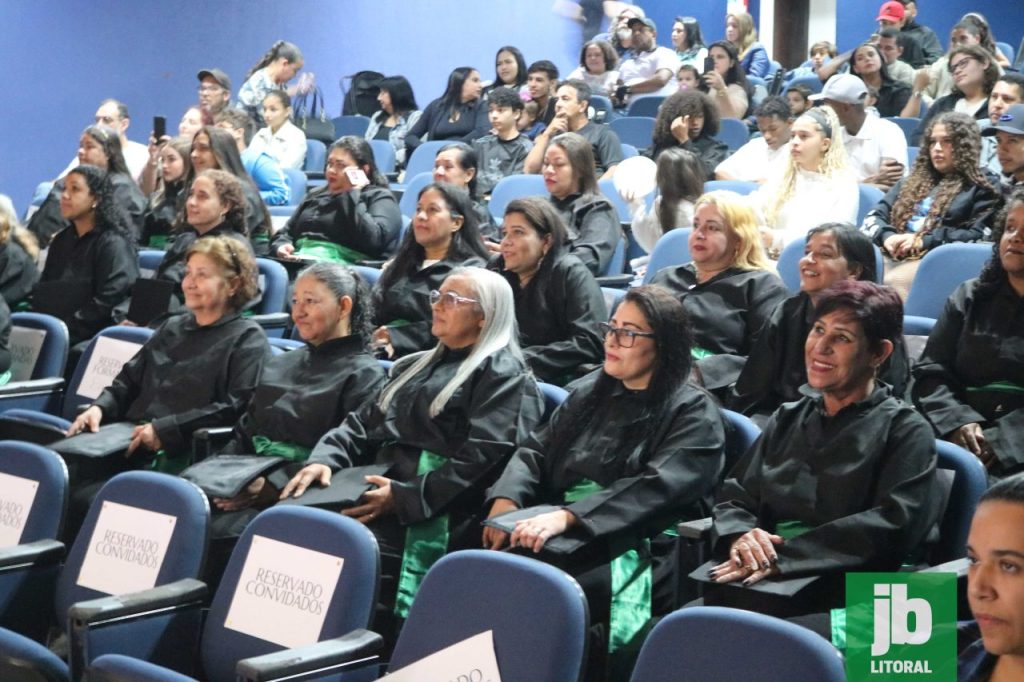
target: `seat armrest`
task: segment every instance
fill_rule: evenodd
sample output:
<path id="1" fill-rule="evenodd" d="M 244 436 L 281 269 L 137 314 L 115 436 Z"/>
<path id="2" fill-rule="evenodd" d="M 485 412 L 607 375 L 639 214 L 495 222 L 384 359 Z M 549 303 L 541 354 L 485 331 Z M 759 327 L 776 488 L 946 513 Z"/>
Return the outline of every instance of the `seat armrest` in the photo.
<path id="1" fill-rule="evenodd" d="M 695 540 L 699 540 L 706 539 L 710 532 L 712 525 L 712 517 L 707 517 L 698 520 L 683 522 L 677 525 L 677 533 L 680 537 Z"/>
<path id="2" fill-rule="evenodd" d="M 361 260 L 356 263 L 358 265 L 377 269 L 381 269 L 382 267 L 387 261 L 382 259 L 364 259 L 366 260 Z"/>
<path id="3" fill-rule="evenodd" d="M 40 540 L 35 542 L 22 544 L 10 547 L 0 548 L 0 571 L 26 566 L 30 564 L 38 565 L 59 564 L 64 555 L 65 547 L 63 543 L 56 540 Z"/>
<path id="4" fill-rule="evenodd" d="M 183 579 L 178 581 L 142 591 L 115 596 L 104 597 L 76 603 L 69 609 L 69 620 L 74 628 L 101 624 L 103 622 L 131 616 L 143 615 L 155 611 L 192 605 L 201 605 L 207 594 L 207 585 L 201 581 L 193 579 Z"/>
<path id="5" fill-rule="evenodd" d="M 631 282 L 635 279 L 635 275 L 631 274 L 624 274 L 620 275 L 612 275 L 600 276 L 595 278 L 600 287 L 605 287 L 623 289 L 628 288 Z"/>
<path id="6" fill-rule="evenodd" d="M 233 431 L 233 427 L 211 427 L 199 429 L 193 432 L 193 452 L 194 456 L 193 461 L 198 462 L 212 455 L 216 449 L 222 447 L 230 441 Z"/>
<path id="7" fill-rule="evenodd" d="M 279 328 L 286 327 L 291 318 L 290 314 L 285 312 L 274 312 L 276 313 L 255 314 L 247 318 L 265 328 Z"/>
<path id="8" fill-rule="evenodd" d="M 236 667 L 236 680 L 251 682 L 259 682 L 296 676 L 300 674 L 321 671 L 357 663 L 368 664 L 378 659 L 384 643 L 382 636 L 372 631 L 358 629 L 339 637 L 296 649 L 288 649 L 273 653 L 241 660 Z"/>
<path id="9" fill-rule="evenodd" d="M 45 393 L 51 392 L 63 389 L 65 383 L 63 378 L 55 377 L 30 380 L 13 382 L 0 387 L 0 398 L 17 395 Z"/>
<path id="10" fill-rule="evenodd" d="M 326 176 L 324 172 L 318 171 L 304 171 L 308 181 L 309 180 L 324 180 Z"/>

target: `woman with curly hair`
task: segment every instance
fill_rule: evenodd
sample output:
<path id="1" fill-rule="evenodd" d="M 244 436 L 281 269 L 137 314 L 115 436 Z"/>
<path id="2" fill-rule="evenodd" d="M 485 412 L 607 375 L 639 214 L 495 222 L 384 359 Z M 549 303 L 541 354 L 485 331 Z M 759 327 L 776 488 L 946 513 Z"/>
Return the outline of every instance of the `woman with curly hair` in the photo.
<path id="1" fill-rule="evenodd" d="M 746 118 L 754 90 L 748 81 L 740 64 L 735 46 L 727 41 L 719 41 L 711 44 L 707 54 L 714 60 L 714 69 L 703 74 L 699 90 L 713 96 L 721 117 L 726 118 Z"/>
<path id="2" fill-rule="evenodd" d="M 971 116 L 978 121 L 988 118 L 988 99 L 993 87 L 1002 75 L 999 66 L 990 53 L 979 45 L 961 45 L 950 51 L 948 59 L 948 68 L 953 80 L 953 89 L 950 94 L 935 100 L 913 134 L 911 140 L 912 144 L 919 145 L 922 133 L 941 114 L 953 111 Z M 899 114 L 885 114 L 880 112 L 881 116 Z"/>
<path id="3" fill-rule="evenodd" d="M 65 177 L 59 206 L 66 227 L 55 235 L 50 243 L 45 265 L 33 302 L 35 310 L 59 317 L 67 324 L 72 345 L 89 340 L 98 332 L 113 323 L 111 313 L 114 307 L 127 298 L 138 275 L 135 237 L 123 208 L 116 200 L 109 173 L 93 165 L 79 165 Z"/>
<path id="4" fill-rule="evenodd" d="M 982 240 L 985 235 L 985 226 L 999 200 L 998 179 L 979 167 L 981 137 L 976 123 L 967 114 L 947 112 L 932 120 L 925 132 L 922 150 L 928 151 L 918 156 L 908 176 L 898 182 L 866 216 L 862 228 L 888 256 L 885 280 L 905 296 L 916 272 L 918 260 L 927 251 L 943 243 Z"/>
<path id="5" fill-rule="evenodd" d="M 761 210 L 766 228 L 762 236 L 770 257 L 777 258 L 783 247 L 790 242 L 805 239 L 808 230 L 824 222 L 856 223 L 859 200 L 858 180 L 848 164 L 840 123 L 830 107 L 815 107 L 805 112 L 792 125 L 790 160 L 782 168 L 775 166 L 763 186 L 749 198 Z"/>
<path id="6" fill-rule="evenodd" d="M 771 61 L 764 46 L 757 39 L 757 31 L 755 27 L 753 17 L 747 12 L 727 14 L 726 23 L 726 40 L 735 46 L 738 53 L 742 70 L 748 75 L 763 78 L 767 77 L 771 67 Z"/>
<path id="7" fill-rule="evenodd" d="M 992 257 L 977 278 L 963 283 L 951 296 L 930 335 L 921 358 L 913 371 L 915 381 L 911 395 L 917 407 L 933 426 L 937 436 L 953 442 L 973 452 L 995 476 L 1005 476 L 1024 470 L 1024 358 L 1019 349 L 1021 301 L 1024 297 L 1024 189 L 1018 188 L 1008 197 L 1006 209 L 996 222 Z"/>
<path id="8" fill-rule="evenodd" d="M 653 135 L 651 157 L 656 160 L 662 151 L 671 148 L 683 148 L 695 154 L 702 160 L 706 177 L 713 178 L 715 167 L 729 156 L 729 146 L 713 137 L 719 132 L 720 119 L 718 110 L 710 96 L 698 91 L 688 90 L 670 95 L 660 107 Z"/>
<path id="9" fill-rule="evenodd" d="M 883 54 L 878 46 L 873 43 L 864 43 L 855 49 L 850 58 L 850 73 L 862 79 L 867 87 L 878 91 L 875 107 L 882 117 L 900 116 L 911 95 L 910 87 L 894 79 L 890 73 Z"/>

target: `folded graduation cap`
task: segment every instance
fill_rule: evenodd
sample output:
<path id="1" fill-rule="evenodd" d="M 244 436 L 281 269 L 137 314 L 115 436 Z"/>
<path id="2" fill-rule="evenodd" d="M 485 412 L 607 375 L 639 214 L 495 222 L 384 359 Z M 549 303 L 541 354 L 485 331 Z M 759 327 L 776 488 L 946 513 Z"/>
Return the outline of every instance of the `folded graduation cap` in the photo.
<path id="1" fill-rule="evenodd" d="M 140 279 L 136 280 L 132 293 L 130 305 L 126 318 L 139 325 L 145 326 L 154 320 L 164 315 L 169 311 L 172 297 L 177 285 L 169 280 L 149 279 Z"/>
<path id="2" fill-rule="evenodd" d="M 539 515 L 563 509 L 563 506 L 547 505 L 538 505 L 513 511 L 485 520 L 482 525 L 493 527 L 508 533 L 512 533 L 517 521 L 529 519 Z M 545 543 L 543 549 L 554 554 L 564 555 L 575 552 L 587 543 L 587 539 L 577 536 L 570 530 L 568 533 L 557 535 L 548 539 Z"/>
<path id="3" fill-rule="evenodd" d="M 56 442 L 52 443 L 48 447 L 63 455 L 91 458 L 103 458 L 124 453 L 130 444 L 136 424 L 129 422 L 117 422 L 101 426 L 98 432 L 83 432 Z"/>
<path id="4" fill-rule="evenodd" d="M 383 476 L 389 469 L 390 465 L 369 465 L 346 468 L 333 472 L 330 485 L 322 488 L 314 482 L 300 497 L 290 497 L 277 503 L 281 505 L 299 505 L 334 510 L 355 505 L 363 494 L 375 486 L 366 482 L 365 477 L 369 475 Z"/>
<path id="5" fill-rule="evenodd" d="M 721 586 L 754 591 L 772 595 L 787 597 L 793 596 L 820 577 L 816 575 L 790 578 L 783 577 L 769 577 L 749 586 L 743 586 L 740 581 L 722 584 Z M 689 574 L 689 577 L 703 583 L 718 584 L 709 577 L 709 570 L 720 563 L 720 561 L 710 560 Z"/>
<path id="6" fill-rule="evenodd" d="M 287 462 L 285 458 L 273 456 L 245 455 L 219 455 L 210 457 L 190 466 L 180 473 L 181 477 L 197 485 L 210 497 L 223 498 L 233 498 L 254 480 L 269 473 Z"/>

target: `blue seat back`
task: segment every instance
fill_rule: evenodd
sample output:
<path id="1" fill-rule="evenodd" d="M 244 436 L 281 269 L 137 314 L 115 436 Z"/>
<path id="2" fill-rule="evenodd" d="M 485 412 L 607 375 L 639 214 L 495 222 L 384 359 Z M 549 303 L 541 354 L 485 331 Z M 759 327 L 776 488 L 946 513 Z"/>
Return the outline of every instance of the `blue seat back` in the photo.
<path id="1" fill-rule="evenodd" d="M 413 603 L 392 655 L 389 670 L 394 671 L 447 647 L 488 630 L 493 631 L 495 653 L 503 680 L 543 680 L 547 682 L 575 682 L 579 679 L 588 626 L 587 606 L 581 589 L 574 579 L 557 568 L 531 558 L 484 550 L 467 550 L 447 554 L 430 569 Z"/>
<path id="2" fill-rule="evenodd" d="M 326 163 L 327 147 L 322 141 L 310 138 L 306 138 L 306 154 L 303 169 L 304 171 L 320 173 L 324 172 Z"/>
<path id="3" fill-rule="evenodd" d="M 936 440 L 938 456 L 937 468 L 953 471 L 953 480 L 946 508 L 940 522 L 938 545 L 932 549 L 931 563 L 939 564 L 966 556 L 966 545 L 971 523 L 981 496 L 988 487 L 988 479 L 986 471 L 978 458 L 970 452 L 945 440 Z"/>
<path id="4" fill-rule="evenodd" d="M 543 382 L 537 382 L 544 401 L 544 414 L 542 418 L 545 422 L 549 419 L 553 413 L 564 401 L 568 395 L 567 391 L 561 387 Z"/>
<path id="5" fill-rule="evenodd" d="M 741 195 L 747 195 L 753 192 L 759 187 L 758 183 L 754 182 L 734 180 L 709 180 L 704 183 L 704 193 L 721 190 L 735 192 Z"/>
<path id="6" fill-rule="evenodd" d="M 731 410 L 723 409 L 722 414 L 726 424 L 725 461 L 725 472 L 729 471 L 732 467 L 753 445 L 760 436 L 762 430 L 747 417 Z"/>
<path id="7" fill-rule="evenodd" d="M 596 94 L 591 96 L 590 102 L 590 106 L 593 110 L 593 114 L 590 118 L 597 123 L 609 123 L 615 116 L 613 105 L 608 97 Z"/>
<path id="8" fill-rule="evenodd" d="M 786 82 L 784 90 L 795 86 L 802 85 L 810 89 L 812 94 L 820 93 L 823 87 L 823 84 L 817 76 L 811 75 L 809 76 L 804 76 L 796 77 Z"/>
<path id="9" fill-rule="evenodd" d="M 978 276 L 986 261 L 993 256 L 993 246 L 989 243 L 951 243 L 941 245 L 928 251 L 922 260 L 913 281 L 904 306 L 904 314 L 937 319 L 944 308 L 946 300 L 961 283 Z"/>
<path id="10" fill-rule="evenodd" d="M 921 119 L 916 117 L 905 117 L 896 116 L 892 117 L 886 117 L 884 120 L 890 121 L 900 127 L 904 134 L 908 145 L 910 144 L 912 135 L 919 125 L 920 125 Z"/>
<path id="11" fill-rule="evenodd" d="M 269 337 L 268 342 L 270 346 L 272 354 L 276 356 L 284 353 L 304 347 L 305 343 L 297 339 L 274 337 Z"/>
<path id="12" fill-rule="evenodd" d="M 859 198 L 857 218 L 857 226 L 861 225 L 868 212 L 878 204 L 884 198 L 884 193 L 878 188 L 871 185 L 863 184 L 859 184 Z"/>
<path id="13" fill-rule="evenodd" d="M 737 150 L 749 141 L 750 134 L 746 123 L 738 119 L 732 118 L 723 118 L 720 122 L 720 129 L 715 138 L 726 144 L 731 152 L 735 152 Z"/>
<path id="14" fill-rule="evenodd" d="M 430 140 L 422 143 L 415 149 L 407 160 L 405 173 L 406 183 L 421 173 L 433 173 L 435 157 L 441 148 L 449 144 L 456 142 L 456 140 Z"/>
<path id="15" fill-rule="evenodd" d="M 621 143 L 629 144 L 639 148 L 649 148 L 652 144 L 655 121 L 654 117 L 632 116 L 624 116 L 612 120 L 608 125 L 611 130 L 616 133 Z"/>
<path id="16" fill-rule="evenodd" d="M 1010 64 L 1014 64 L 1015 52 L 1014 48 L 1008 43 L 1000 41 L 996 41 L 996 46 L 1002 54 L 1006 57 Z"/>
<path id="17" fill-rule="evenodd" d="M 282 312 L 285 308 L 289 280 L 287 270 L 281 263 L 265 258 L 256 258 L 261 284 L 261 297 L 253 312 L 257 314 L 266 314 Z"/>
<path id="18" fill-rule="evenodd" d="M 38 445 L 18 441 L 4 440 L 0 442 L 0 473 L 36 482 L 37 486 L 31 507 L 24 511 L 26 515 L 19 543 L 26 544 L 40 540 L 58 538 L 62 530 L 68 499 L 68 472 L 65 462 L 57 453 Z"/>
<path id="19" fill-rule="evenodd" d="M 395 172 L 396 166 L 396 152 L 389 140 L 367 140 L 372 150 L 375 163 L 379 171 L 385 175 Z"/>
<path id="20" fill-rule="evenodd" d="M 920 147 L 916 146 L 908 146 L 908 168 L 912 167 L 914 164 L 920 151 Z"/>
<path id="21" fill-rule="evenodd" d="M 224 572 L 222 580 L 212 601 L 201 643 L 201 657 L 206 678 L 213 680 L 233 680 L 238 660 L 282 650 L 282 646 L 228 628 L 224 625 L 237 589 L 244 589 L 239 580 L 254 537 L 266 538 L 340 558 L 344 563 L 332 597 L 325 605 L 326 616 L 319 640 L 339 637 L 355 629 L 368 627 L 376 599 L 379 575 L 379 563 L 377 542 L 373 534 L 362 524 L 342 515 L 318 509 L 296 506 L 272 507 L 259 514 L 241 535 Z"/>
<path id="22" fill-rule="evenodd" d="M 622 198 L 616 189 L 612 179 L 598 181 L 598 186 L 601 193 L 612 205 L 615 209 L 621 226 L 627 226 L 631 224 L 632 220 L 632 214 L 629 206 Z"/>
<path id="23" fill-rule="evenodd" d="M 370 118 L 362 115 L 343 115 L 332 119 L 335 131 L 335 139 L 345 136 L 350 136 L 364 137 L 370 124 Z"/>
<path id="24" fill-rule="evenodd" d="M 407 175 L 408 180 L 404 187 L 403 193 L 399 202 L 399 207 L 402 215 L 410 219 L 414 217 L 419 194 L 425 186 L 433 182 L 432 168 L 431 171 L 420 173 L 414 176 Z"/>
<path id="25" fill-rule="evenodd" d="M 615 310 L 624 298 L 627 290 L 618 288 L 606 287 L 600 287 L 605 301 L 607 311 L 609 312 L 609 318 L 614 314 Z"/>
<path id="26" fill-rule="evenodd" d="M 376 285 L 382 273 L 381 269 L 365 266 L 353 265 L 349 267 L 359 274 L 371 289 Z"/>
<path id="27" fill-rule="evenodd" d="M 491 197 L 488 207 L 490 214 L 497 224 L 501 224 L 507 206 L 514 199 L 536 196 L 547 198 L 548 192 L 545 186 L 543 176 L 534 174 L 526 175 L 519 174 L 507 176 L 501 179 L 492 190 Z"/>
<path id="28" fill-rule="evenodd" d="M 622 143 L 621 148 L 624 160 L 630 158 L 632 158 L 639 155 L 638 148 L 634 145 Z"/>
<path id="29" fill-rule="evenodd" d="M 30 312 L 16 312 L 11 315 L 12 328 L 19 328 L 42 331 L 45 335 L 34 364 L 31 368 L 25 367 L 29 379 L 38 379 L 64 376 L 69 350 L 69 333 L 66 324 L 58 318 L 46 314 Z M 16 351 L 14 347 L 12 337 L 12 351 Z M 16 363 L 18 358 L 11 358 Z"/>
<path id="30" fill-rule="evenodd" d="M 302 202 L 306 195 L 307 179 L 305 173 L 300 170 L 292 168 L 282 168 L 289 191 L 289 201 L 287 205 L 291 207 L 296 206 Z"/>
<path id="31" fill-rule="evenodd" d="M 804 254 L 806 241 L 798 239 L 787 244 L 783 249 L 778 260 L 777 267 L 778 274 L 791 293 L 796 295 L 800 290 L 800 282 L 799 263 Z M 882 283 L 884 276 L 884 259 L 880 249 L 873 244 L 875 255 L 875 270 L 876 276 L 873 282 Z"/>
<path id="32" fill-rule="evenodd" d="M 693 607 L 676 611 L 667 616 L 652 629 L 640 652 L 631 682 L 673 682 L 680 679 L 680 671 L 686 671 L 686 682 L 720 682 L 724 680 L 756 679 L 760 682 L 844 682 L 846 678 L 842 657 L 829 641 L 808 629 L 783 620 L 752 612 L 720 607 Z"/>
<path id="33" fill-rule="evenodd" d="M 688 246 L 688 240 L 693 228 L 676 228 L 662 235 L 656 243 L 650 257 L 644 278 L 643 283 L 648 284 L 657 272 L 662 269 L 685 264 L 692 260 Z"/>
<path id="34" fill-rule="evenodd" d="M 143 249 L 138 252 L 138 265 L 140 272 L 140 276 L 149 279 L 153 277 L 166 254 L 166 251 L 151 249 Z"/>
<path id="35" fill-rule="evenodd" d="M 95 397 L 82 395 L 78 392 L 84 376 L 85 371 L 100 339 L 107 338 L 138 344 L 140 348 L 146 343 L 153 334 L 153 330 L 145 327 L 112 326 L 102 330 L 90 341 L 78 362 L 67 388 L 64 399 L 61 414 L 65 419 L 72 420 L 77 416 L 80 406 L 91 404 Z"/>
<path id="36" fill-rule="evenodd" d="M 57 585 L 55 604 L 58 622 L 66 624 L 66 614 L 72 604 L 106 595 L 96 590 L 78 585 L 78 578 L 101 510 L 107 502 L 138 508 L 175 517 L 176 521 L 156 582 L 157 586 L 187 578 L 197 578 L 204 564 L 208 539 L 209 507 L 207 497 L 197 486 L 179 477 L 148 471 L 132 471 L 116 475 L 103 486 L 89 509 L 84 522 L 69 553 Z"/>
<path id="37" fill-rule="evenodd" d="M 666 95 L 648 94 L 633 97 L 626 109 L 626 116 L 631 117 L 645 117 L 656 118 L 661 105 L 666 99 Z"/>

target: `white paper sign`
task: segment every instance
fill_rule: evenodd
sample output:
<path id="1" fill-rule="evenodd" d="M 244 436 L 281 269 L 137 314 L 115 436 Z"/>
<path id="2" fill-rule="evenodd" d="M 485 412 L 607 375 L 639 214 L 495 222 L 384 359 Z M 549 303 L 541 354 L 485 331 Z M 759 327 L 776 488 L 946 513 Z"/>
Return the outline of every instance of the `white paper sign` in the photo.
<path id="1" fill-rule="evenodd" d="M 120 371 L 123 365 L 135 356 L 141 346 L 140 344 L 107 337 L 99 337 L 82 378 L 78 391 L 79 395 L 92 399 L 97 398 L 105 388 L 109 386 Z"/>
<path id="2" fill-rule="evenodd" d="M 46 336 L 46 330 L 14 326 L 11 330 L 9 346 L 11 355 L 11 381 L 25 381 L 30 380 Z"/>
<path id="3" fill-rule="evenodd" d="M 225 622 L 225 627 L 288 648 L 304 646 L 318 642 L 322 629 L 343 565 L 343 558 L 254 535 Z"/>
<path id="4" fill-rule="evenodd" d="M 19 545 L 24 528 L 38 490 L 38 482 L 31 479 L 0 473 L 0 548 Z"/>
<path id="5" fill-rule="evenodd" d="M 108 594 L 122 594 L 154 588 L 176 523 L 176 517 L 169 515 L 112 502 L 104 501 L 77 580 L 78 585 Z"/>
<path id="6" fill-rule="evenodd" d="M 450 646 L 386 676 L 379 679 L 388 682 L 501 682 L 493 644 L 493 631 L 489 630 Z"/>

